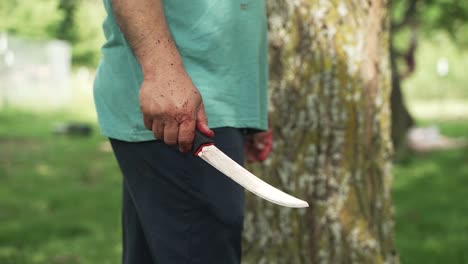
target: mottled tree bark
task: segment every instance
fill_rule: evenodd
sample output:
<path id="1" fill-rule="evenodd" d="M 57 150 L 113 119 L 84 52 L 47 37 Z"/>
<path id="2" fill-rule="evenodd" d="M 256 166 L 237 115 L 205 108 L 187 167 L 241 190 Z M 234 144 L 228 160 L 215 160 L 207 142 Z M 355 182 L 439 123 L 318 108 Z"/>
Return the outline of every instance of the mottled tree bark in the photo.
<path id="1" fill-rule="evenodd" d="M 269 0 L 270 56 L 270 91 L 272 110 L 272 123 L 275 137 L 273 153 L 264 165 L 249 166 L 258 175 L 274 185 L 309 202 L 311 206 L 307 209 L 290 209 L 277 206 L 250 195 L 247 206 L 244 237 L 244 263 L 260 264 L 289 263 L 334 263 L 398 263 L 398 258 L 394 248 L 393 217 L 391 198 L 391 165 L 392 147 L 390 133 L 390 98 L 391 80 L 389 54 L 389 20 L 386 0 L 329 0 Z"/>

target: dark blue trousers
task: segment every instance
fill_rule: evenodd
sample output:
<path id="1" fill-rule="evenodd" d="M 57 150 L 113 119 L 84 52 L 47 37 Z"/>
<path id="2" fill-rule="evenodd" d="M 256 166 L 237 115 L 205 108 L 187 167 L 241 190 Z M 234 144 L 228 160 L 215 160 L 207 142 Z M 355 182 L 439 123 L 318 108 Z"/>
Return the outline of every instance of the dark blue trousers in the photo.
<path id="1" fill-rule="evenodd" d="M 123 186 L 123 208 L 122 212 L 123 232 L 123 264 L 239 264 L 241 256 L 241 235 L 243 227 L 244 189 L 199 158 L 189 154 L 183 154 L 159 141 L 153 141 L 133 143 L 110 139 L 116 157 L 124 177 Z M 215 128 L 215 145 L 239 163 L 243 164 L 243 132 L 234 128 Z"/>

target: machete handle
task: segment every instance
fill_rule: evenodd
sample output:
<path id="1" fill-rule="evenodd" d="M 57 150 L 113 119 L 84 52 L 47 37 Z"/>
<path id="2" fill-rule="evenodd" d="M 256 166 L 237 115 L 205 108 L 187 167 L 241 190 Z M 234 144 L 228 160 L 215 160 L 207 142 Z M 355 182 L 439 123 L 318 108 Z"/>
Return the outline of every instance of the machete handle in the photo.
<path id="1" fill-rule="evenodd" d="M 210 138 L 201 133 L 197 128 L 195 131 L 195 135 L 193 143 L 192 151 L 193 155 L 198 156 L 198 154 L 202 149 L 204 146 L 213 145 L 214 145 L 214 141 Z"/>

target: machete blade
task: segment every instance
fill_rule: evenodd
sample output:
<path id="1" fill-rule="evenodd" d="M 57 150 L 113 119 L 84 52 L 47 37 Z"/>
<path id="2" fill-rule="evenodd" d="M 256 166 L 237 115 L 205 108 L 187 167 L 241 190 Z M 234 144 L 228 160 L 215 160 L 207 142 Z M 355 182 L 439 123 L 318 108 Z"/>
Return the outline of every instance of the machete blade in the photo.
<path id="1" fill-rule="evenodd" d="M 230 158 L 215 146 L 213 145 L 205 145 L 200 148 L 196 155 L 198 156 L 230 178 L 251 192 L 264 199 L 276 204 L 287 207 L 298 208 L 309 207 L 308 203 L 283 192 L 260 179 L 241 166 Z"/>

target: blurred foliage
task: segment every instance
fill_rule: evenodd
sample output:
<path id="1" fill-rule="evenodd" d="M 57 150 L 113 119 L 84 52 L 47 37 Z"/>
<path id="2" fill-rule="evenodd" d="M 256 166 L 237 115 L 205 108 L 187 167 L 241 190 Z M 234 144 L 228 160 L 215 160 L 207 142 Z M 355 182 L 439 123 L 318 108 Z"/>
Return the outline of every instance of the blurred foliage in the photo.
<path id="1" fill-rule="evenodd" d="M 456 114 L 456 116 L 466 116 L 466 107 L 460 107 L 468 98 L 468 91 L 466 87 L 467 77 L 466 73 L 468 54 L 468 1 L 464 0 L 392 0 L 392 9 L 393 44 L 397 60 L 397 71 L 405 82 L 402 91 L 412 113 L 420 117 L 428 115 L 434 117 L 437 111 L 441 113 L 440 117 L 450 114 Z"/>
<path id="2" fill-rule="evenodd" d="M 61 39 L 70 42 L 73 48 L 72 51 L 73 64 L 93 67 L 97 66 L 100 56 L 99 50 L 104 40 L 101 27 L 105 14 L 101 1 L 87 0 L 43 0 L 39 1 L 17 0 L 0 0 L 0 32 L 4 32 L 34 39 Z"/>
<path id="3" fill-rule="evenodd" d="M 425 1 L 419 1 L 421 6 L 421 23 L 428 32 L 430 28 L 431 29 L 443 29 L 448 31 L 454 36 L 458 35 L 456 33 L 462 30 L 466 33 L 468 29 L 465 24 L 468 20 L 468 1 L 464 0 L 427 0 Z"/>
<path id="4" fill-rule="evenodd" d="M 88 0 L 81 0 L 81 3 L 75 14 L 75 19 L 74 28 L 77 32 L 75 33 L 77 37 L 76 41 L 72 42 L 73 46 L 73 56 L 75 64 L 80 64 L 92 66 L 97 66 L 101 55 L 100 53 L 100 49 L 105 40 L 102 30 L 102 23 L 105 17 L 105 13 L 102 1 Z M 73 2 L 77 0 L 69 0 Z"/>
<path id="5" fill-rule="evenodd" d="M 102 1 L 88 0 L 43 0 L 39 1 L 17 0 L 0 0 L 0 32 L 4 31 L 21 36 L 44 39 L 56 38 L 69 41 L 73 46 L 73 65 L 82 65 L 96 67 L 100 56 L 99 49 L 104 40 L 101 27 L 105 14 Z M 399 29 L 408 23 L 412 23 L 424 32 L 431 34 L 435 30 L 447 31 L 459 44 L 468 45 L 468 1 L 464 0 L 393 0 L 392 9 L 394 25 Z"/>
<path id="6" fill-rule="evenodd" d="M 57 0 L 43 0 L 39 2 L 23 0 L 2 0 L 0 3 L 0 31 L 5 31 L 9 33 L 36 38 L 49 38 L 54 37 L 54 34 L 57 30 L 57 26 L 63 18 L 62 14 L 57 9 Z"/>
<path id="7" fill-rule="evenodd" d="M 63 19 L 61 20 L 56 33 L 56 37 L 60 39 L 64 39 L 68 40 L 72 42 L 77 41 L 79 33 L 74 26 L 76 22 L 76 12 L 79 6 L 80 2 L 72 0 L 60 0 L 59 3 L 58 8 L 63 14 Z"/>
<path id="8" fill-rule="evenodd" d="M 416 59 L 418 63 L 414 73 L 405 80 L 407 89 L 404 89 L 405 98 L 411 102 L 433 100 L 447 100 L 451 101 L 458 100 L 468 100 L 467 77 L 466 70 L 468 67 L 468 49 L 461 49 L 450 39 L 446 33 L 437 33 L 432 36 L 430 41 L 421 42 L 416 52 Z M 442 61 L 447 61 L 447 75 L 442 75 L 437 72 L 438 65 Z"/>
<path id="9" fill-rule="evenodd" d="M 399 30 L 406 25 L 410 25 L 416 27 L 428 36 L 429 36 L 435 31 L 443 31 L 448 32 L 453 39 L 460 44 L 468 45 L 468 1 L 464 0 L 393 0 L 392 5 L 392 13 L 394 29 Z"/>

